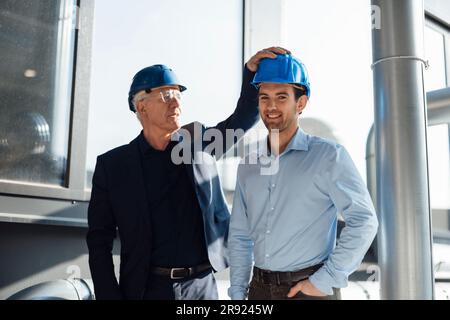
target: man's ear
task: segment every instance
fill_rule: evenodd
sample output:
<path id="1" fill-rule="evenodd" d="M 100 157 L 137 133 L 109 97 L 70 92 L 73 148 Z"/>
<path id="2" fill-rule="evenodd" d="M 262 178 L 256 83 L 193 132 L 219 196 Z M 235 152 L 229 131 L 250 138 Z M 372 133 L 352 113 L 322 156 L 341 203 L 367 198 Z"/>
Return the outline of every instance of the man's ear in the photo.
<path id="1" fill-rule="evenodd" d="M 297 106 L 296 107 L 297 113 L 301 114 L 306 106 L 308 101 L 308 97 L 306 95 L 302 95 L 298 100 L 297 102 Z"/>
<path id="2" fill-rule="evenodd" d="M 138 101 L 135 106 L 136 110 L 136 113 L 137 111 L 140 115 L 141 114 L 145 113 L 144 103 L 143 105 L 142 101 Z"/>

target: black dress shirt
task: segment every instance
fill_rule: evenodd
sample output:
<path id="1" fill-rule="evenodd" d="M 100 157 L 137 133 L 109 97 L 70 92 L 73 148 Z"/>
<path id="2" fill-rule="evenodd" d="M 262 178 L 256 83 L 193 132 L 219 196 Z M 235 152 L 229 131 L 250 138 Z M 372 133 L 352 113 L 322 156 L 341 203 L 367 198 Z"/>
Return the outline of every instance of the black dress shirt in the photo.
<path id="1" fill-rule="evenodd" d="M 185 164 L 175 165 L 171 159 L 171 151 L 177 142 L 171 141 L 164 151 L 155 150 L 146 140 L 142 131 L 139 138 L 139 144 L 144 175 L 144 179 L 149 203 L 149 213 L 151 217 L 152 239 L 151 265 L 162 267 L 188 267 L 197 265 L 208 261 L 202 214 L 194 188 L 194 184 L 188 176 L 189 167 Z"/>

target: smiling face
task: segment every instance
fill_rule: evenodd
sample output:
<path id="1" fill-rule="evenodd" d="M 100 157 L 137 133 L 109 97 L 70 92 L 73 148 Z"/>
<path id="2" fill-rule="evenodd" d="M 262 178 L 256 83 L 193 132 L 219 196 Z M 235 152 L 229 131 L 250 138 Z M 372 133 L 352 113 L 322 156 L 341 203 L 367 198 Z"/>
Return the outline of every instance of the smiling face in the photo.
<path id="1" fill-rule="evenodd" d="M 260 117 L 269 131 L 276 129 L 278 129 L 281 135 L 284 132 L 295 132 L 298 126 L 298 117 L 300 113 L 305 108 L 307 101 L 307 97 L 304 95 L 297 100 L 296 100 L 293 86 L 291 84 L 269 83 L 261 83 L 258 96 Z"/>
<path id="2" fill-rule="evenodd" d="M 181 113 L 181 100 L 179 95 L 175 94 L 168 99 L 167 90 L 173 89 L 175 93 L 179 93 L 179 86 L 163 86 L 161 87 L 153 88 L 149 94 L 142 95 L 142 98 L 137 98 L 136 108 L 140 118 L 141 123 L 144 129 L 166 133 L 172 133 L 178 130 L 180 127 L 179 117 Z"/>

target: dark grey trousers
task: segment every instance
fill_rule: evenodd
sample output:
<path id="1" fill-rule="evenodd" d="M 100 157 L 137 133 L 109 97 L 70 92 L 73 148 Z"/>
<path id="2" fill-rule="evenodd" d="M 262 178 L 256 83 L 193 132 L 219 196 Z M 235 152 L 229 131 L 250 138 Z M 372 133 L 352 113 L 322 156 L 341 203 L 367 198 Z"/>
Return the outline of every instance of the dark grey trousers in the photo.
<path id="1" fill-rule="evenodd" d="M 192 277 L 191 277 L 182 281 L 176 280 L 172 280 L 167 277 L 156 275 L 151 275 L 148 281 L 146 292 L 144 296 L 144 300 L 218 300 L 218 294 L 216 281 L 211 270 L 209 270 Z"/>
<path id="2" fill-rule="evenodd" d="M 259 279 L 253 277 L 249 289 L 248 300 L 340 300 L 341 298 L 339 289 L 334 289 L 334 294 L 329 296 L 321 297 L 315 297 L 306 295 L 302 292 L 298 292 L 294 297 L 288 299 L 287 295 L 290 290 L 296 283 L 294 282 L 290 283 L 274 284 L 268 284 L 264 283 Z"/>

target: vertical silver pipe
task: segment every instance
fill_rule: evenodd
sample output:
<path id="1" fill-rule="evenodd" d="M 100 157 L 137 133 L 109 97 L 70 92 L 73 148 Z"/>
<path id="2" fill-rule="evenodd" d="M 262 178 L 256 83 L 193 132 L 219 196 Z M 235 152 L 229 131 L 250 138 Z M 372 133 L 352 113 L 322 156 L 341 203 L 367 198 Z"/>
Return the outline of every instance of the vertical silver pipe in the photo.
<path id="1" fill-rule="evenodd" d="M 376 164 L 375 141 L 375 128 L 373 124 L 368 135 L 366 146 L 366 176 L 368 189 L 375 207 L 376 211 L 379 212 L 377 208 L 377 196 L 376 191 L 377 187 L 376 176 L 377 178 L 376 171 Z"/>
<path id="2" fill-rule="evenodd" d="M 372 5 L 378 10 L 380 21 L 379 28 L 374 28 L 372 33 L 374 70 L 375 123 L 377 176 L 377 204 L 380 220 L 380 230 L 378 236 L 379 263 L 381 268 L 380 280 L 382 299 L 432 299 L 434 285 L 431 248 L 432 244 L 428 184 L 426 138 L 426 106 L 423 76 L 423 64 L 415 58 L 423 58 L 424 16 L 423 0 L 372 0 Z"/>
<path id="3" fill-rule="evenodd" d="M 433 91 L 427 93 L 427 118 L 428 126 L 443 124 L 447 124 L 450 125 L 450 87 L 445 88 Z M 377 200 L 376 187 L 376 177 L 375 132 L 375 128 L 373 125 L 369 132 L 366 145 L 366 168 L 367 186 L 375 205 Z"/>
<path id="4" fill-rule="evenodd" d="M 69 131 L 69 121 L 71 105 L 72 88 L 75 36 L 76 0 L 62 0 L 56 2 L 60 4 L 59 20 L 58 25 L 57 46 L 55 62 L 55 76 L 54 97 L 53 118 L 51 122 L 51 151 L 52 155 L 58 158 L 62 158 L 67 162 Z"/>
<path id="5" fill-rule="evenodd" d="M 428 126 L 443 124 L 447 124 L 450 123 L 450 88 L 445 88 L 427 93 L 428 117 Z"/>

